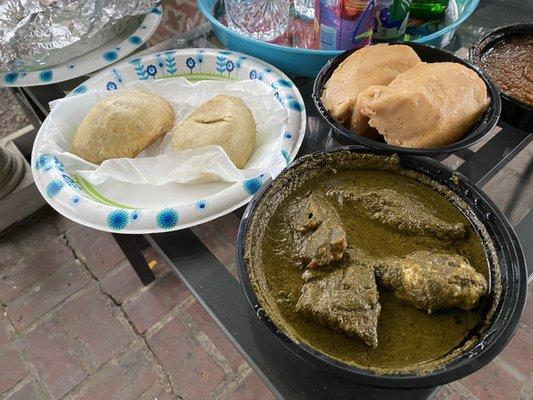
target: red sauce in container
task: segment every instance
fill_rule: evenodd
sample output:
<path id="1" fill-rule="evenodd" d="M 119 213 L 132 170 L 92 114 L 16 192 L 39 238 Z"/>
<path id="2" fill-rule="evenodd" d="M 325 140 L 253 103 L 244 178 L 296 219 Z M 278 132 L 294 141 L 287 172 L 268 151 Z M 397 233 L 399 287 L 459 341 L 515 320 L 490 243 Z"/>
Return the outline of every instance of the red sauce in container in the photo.
<path id="1" fill-rule="evenodd" d="M 505 39 L 499 42 L 482 56 L 479 63 L 485 71 L 501 89 L 504 92 L 512 97 L 533 106 L 533 35 L 525 35 L 523 36 L 516 36 Z"/>

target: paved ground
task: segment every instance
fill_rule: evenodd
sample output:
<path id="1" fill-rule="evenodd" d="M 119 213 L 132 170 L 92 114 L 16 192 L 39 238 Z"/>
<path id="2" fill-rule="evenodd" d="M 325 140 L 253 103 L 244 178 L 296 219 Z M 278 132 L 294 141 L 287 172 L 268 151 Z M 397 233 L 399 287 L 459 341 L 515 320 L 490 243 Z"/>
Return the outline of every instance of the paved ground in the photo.
<path id="1" fill-rule="evenodd" d="M 157 280 L 144 288 L 110 235 L 73 224 L 48 209 L 25 226 L 15 230 L 0 240 L 0 392 L 7 399 L 169 399 L 173 398 L 270 399 L 271 395 L 206 313 L 180 281 L 171 274 L 168 266 L 150 249 L 145 254 L 157 275 Z"/>
<path id="2" fill-rule="evenodd" d="M 9 88 L 0 88 L 0 138 L 12 133 L 30 124 L 30 120 L 26 115 L 23 110 L 17 102 L 15 97 Z"/>

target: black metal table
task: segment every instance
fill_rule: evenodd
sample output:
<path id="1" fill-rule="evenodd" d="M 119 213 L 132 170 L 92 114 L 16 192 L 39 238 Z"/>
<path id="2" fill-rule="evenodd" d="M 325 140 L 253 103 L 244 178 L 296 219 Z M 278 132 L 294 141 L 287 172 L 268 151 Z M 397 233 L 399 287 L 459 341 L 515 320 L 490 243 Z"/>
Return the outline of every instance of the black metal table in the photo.
<path id="1" fill-rule="evenodd" d="M 202 239 L 202 230 L 217 229 L 207 226 L 167 233 L 146 235 L 146 239 L 167 261 L 177 276 L 182 280 L 276 397 L 291 399 L 343 399 L 353 398 L 376 399 L 390 398 L 401 399 L 426 399 L 434 389 L 395 391 L 361 386 L 311 366 L 290 352 L 264 327 L 247 301 L 238 281 L 231 272 L 231 265 L 224 265 L 217 256 L 217 250 L 209 249 Z M 468 150 L 455 153 L 454 158 L 463 162 L 457 169 L 482 187 L 524 149 L 533 139 L 531 132 L 517 130 L 501 122 L 498 129 L 474 151 Z M 496 1 L 482 0 L 476 12 L 459 30 L 449 48 L 454 51 L 467 47 L 489 29 L 508 23 L 529 21 L 533 13 L 533 2 L 517 0 Z M 299 156 L 324 148 L 338 146 L 325 123 L 320 118 L 311 101 L 312 79 L 292 77 L 305 100 L 308 115 L 306 135 Z M 18 89 L 18 97 L 34 114 L 36 120 L 42 121 L 48 113 L 48 102 L 61 97 L 86 78 L 80 78 L 73 81 L 42 87 Z M 148 283 L 155 278 L 143 258 L 134 236 L 116 234 L 115 238 L 144 283 Z M 517 231 L 526 251 L 529 269 L 533 264 L 533 255 L 528 245 L 533 231 L 533 217 L 530 212 L 517 226 Z M 242 209 L 233 212 L 237 216 L 227 223 L 234 225 L 230 228 L 215 232 L 225 236 L 227 250 L 233 248 L 236 237 L 227 236 L 235 231 Z M 522 182 L 517 185 L 511 204 L 522 195 L 522 189 L 531 184 L 532 160 L 528 161 Z M 205 46 L 205 38 L 189 41 L 191 46 Z"/>

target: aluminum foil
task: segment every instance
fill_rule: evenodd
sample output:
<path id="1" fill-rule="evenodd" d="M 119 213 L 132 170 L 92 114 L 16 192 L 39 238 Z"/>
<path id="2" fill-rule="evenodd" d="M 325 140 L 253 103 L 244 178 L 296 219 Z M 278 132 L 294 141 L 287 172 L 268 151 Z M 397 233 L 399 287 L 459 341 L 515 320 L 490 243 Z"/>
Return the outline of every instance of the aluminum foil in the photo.
<path id="1" fill-rule="evenodd" d="M 120 33 L 133 18 L 147 13 L 158 4 L 158 0 L 0 0 L 0 71 L 26 70 L 59 64 L 99 47 Z"/>

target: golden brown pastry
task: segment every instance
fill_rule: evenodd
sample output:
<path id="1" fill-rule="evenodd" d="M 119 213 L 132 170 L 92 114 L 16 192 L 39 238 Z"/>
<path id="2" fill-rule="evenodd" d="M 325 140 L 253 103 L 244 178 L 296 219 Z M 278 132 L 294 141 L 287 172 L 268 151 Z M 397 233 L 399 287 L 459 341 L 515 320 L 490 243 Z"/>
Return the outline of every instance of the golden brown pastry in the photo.
<path id="1" fill-rule="evenodd" d="M 118 158 L 131 158 L 135 156 L 172 128 L 174 121 L 174 112 L 168 101 L 157 95 L 138 90 L 131 90 L 117 93 L 98 102 L 85 117 L 78 128 L 73 140 L 70 151 L 89 162 L 100 163 L 107 159 Z"/>
<path id="2" fill-rule="evenodd" d="M 366 136 L 376 136 L 374 131 L 368 128 L 368 119 L 360 113 L 356 106 L 358 96 L 360 92 L 372 85 L 387 85 L 399 74 L 421 62 L 420 58 L 411 47 L 404 45 L 395 45 L 379 44 L 361 48 L 353 53 L 339 65 L 325 85 L 322 97 L 323 104 L 334 118 L 354 132 Z"/>
<path id="3" fill-rule="evenodd" d="M 218 95 L 202 104 L 183 120 L 179 122 L 173 131 L 172 148 L 178 150 L 197 148 L 212 145 L 218 145 L 222 147 L 232 162 L 239 168 L 243 168 L 250 157 L 255 146 L 256 134 L 256 123 L 250 110 L 240 98 L 224 95 Z"/>
<path id="4" fill-rule="evenodd" d="M 406 147 L 420 147 L 424 148 L 444 146 L 460 140 L 488 107 L 489 103 L 486 86 L 482 79 L 472 70 L 458 63 L 445 62 L 447 63 L 422 63 L 397 76 L 388 86 L 372 86 L 360 93 L 357 103 L 362 114 L 370 118 L 369 125 L 377 129 L 389 144 Z"/>

